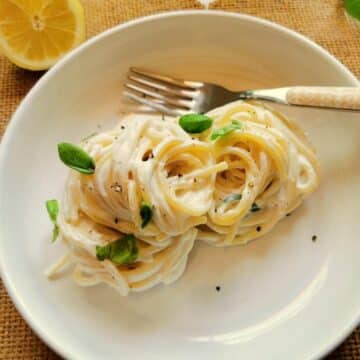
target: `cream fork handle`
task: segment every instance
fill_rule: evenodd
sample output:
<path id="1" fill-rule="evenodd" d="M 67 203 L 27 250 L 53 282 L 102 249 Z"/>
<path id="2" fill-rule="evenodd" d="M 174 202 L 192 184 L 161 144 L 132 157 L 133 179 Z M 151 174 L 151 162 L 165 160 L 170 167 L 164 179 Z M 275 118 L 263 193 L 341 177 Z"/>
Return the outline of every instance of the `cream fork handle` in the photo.
<path id="1" fill-rule="evenodd" d="M 360 87 L 313 87 L 300 86 L 296 87 L 289 87 L 286 96 L 286 100 L 289 104 L 296 105 L 343 109 L 360 110 Z"/>

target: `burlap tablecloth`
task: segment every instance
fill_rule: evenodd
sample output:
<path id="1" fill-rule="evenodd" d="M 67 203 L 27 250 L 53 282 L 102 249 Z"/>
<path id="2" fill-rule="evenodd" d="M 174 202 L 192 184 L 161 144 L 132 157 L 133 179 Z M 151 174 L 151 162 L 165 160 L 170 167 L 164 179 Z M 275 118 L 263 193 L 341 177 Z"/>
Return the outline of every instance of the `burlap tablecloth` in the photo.
<path id="1" fill-rule="evenodd" d="M 344 13 L 342 0 L 218 0 L 211 5 L 211 9 L 220 9 L 251 14 L 277 22 L 304 34 L 326 48 L 346 65 L 356 76 L 360 78 L 360 28 L 348 21 Z M 85 7 L 88 38 L 110 27 L 134 18 L 162 11 L 185 9 L 203 9 L 200 3 L 195 0 L 81 0 Z M 0 359 L 58 359 L 59 357 L 43 344 L 27 325 L 15 309 L 0 280 Z M 2 136 L 11 115 L 20 101 L 41 75 L 40 73 L 32 73 L 16 68 L 0 55 L 0 136 Z M 336 351 L 329 356 L 330 359 L 360 359 L 360 327 Z"/>

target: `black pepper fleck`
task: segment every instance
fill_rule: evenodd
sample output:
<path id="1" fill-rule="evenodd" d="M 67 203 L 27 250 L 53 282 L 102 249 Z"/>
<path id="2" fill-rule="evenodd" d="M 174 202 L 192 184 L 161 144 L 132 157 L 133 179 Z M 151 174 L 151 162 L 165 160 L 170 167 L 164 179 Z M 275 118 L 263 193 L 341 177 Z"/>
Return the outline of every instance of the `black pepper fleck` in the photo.
<path id="1" fill-rule="evenodd" d="M 115 224 L 118 224 L 119 220 L 120 219 L 116 218 L 114 220 Z"/>
<path id="2" fill-rule="evenodd" d="M 147 150 L 144 154 L 142 158 L 142 161 L 148 161 L 150 159 L 154 158 L 154 155 L 151 149 L 149 150 Z"/>
<path id="3" fill-rule="evenodd" d="M 216 286 L 216 290 L 218 293 L 221 289 L 221 287 L 220 286 Z"/>
<path id="4" fill-rule="evenodd" d="M 317 240 L 317 236 L 315 235 L 312 236 L 312 241 L 315 242 Z"/>
<path id="5" fill-rule="evenodd" d="M 256 229 L 257 232 L 260 232 L 261 230 L 261 226 L 257 226 Z"/>
<path id="6" fill-rule="evenodd" d="M 125 126 L 122 125 L 121 128 L 123 131 L 125 128 Z"/>
<path id="7" fill-rule="evenodd" d="M 287 217 L 291 215 L 291 213 L 287 213 L 286 215 Z"/>

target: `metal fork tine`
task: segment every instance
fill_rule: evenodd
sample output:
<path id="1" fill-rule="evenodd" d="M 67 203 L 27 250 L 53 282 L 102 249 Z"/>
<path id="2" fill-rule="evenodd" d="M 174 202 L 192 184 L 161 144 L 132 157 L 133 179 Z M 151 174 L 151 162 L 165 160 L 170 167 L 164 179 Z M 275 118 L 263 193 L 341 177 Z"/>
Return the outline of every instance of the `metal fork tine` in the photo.
<path id="1" fill-rule="evenodd" d="M 177 97 L 171 97 L 163 95 L 162 94 L 155 91 L 152 91 L 151 88 L 146 88 L 145 86 L 141 85 L 135 85 L 131 83 L 127 82 L 129 83 L 125 83 L 125 87 L 126 87 L 133 90 L 151 97 L 162 100 L 165 104 L 169 104 L 184 108 L 187 110 L 190 110 L 192 104 L 191 100 L 182 100 L 181 98 Z"/>
<path id="2" fill-rule="evenodd" d="M 149 78 L 150 80 L 153 79 L 159 80 L 165 83 L 178 86 L 183 88 L 194 89 L 199 89 L 205 85 L 201 82 L 196 82 L 184 80 L 173 78 L 170 77 L 157 74 L 133 67 L 129 69 L 136 74 L 145 76 Z"/>
<path id="3" fill-rule="evenodd" d="M 188 90 L 174 86 L 169 84 L 164 84 L 166 83 L 158 81 L 155 79 L 151 79 L 151 81 L 146 77 L 142 75 L 136 74 L 131 74 L 131 72 L 128 76 L 128 79 L 132 80 L 133 82 L 145 85 L 152 88 L 157 89 L 165 93 L 182 97 L 192 99 L 198 95 L 198 90 Z"/>
<path id="4" fill-rule="evenodd" d="M 159 111 L 159 112 L 172 116 L 179 116 L 183 115 L 187 113 L 188 112 L 184 109 L 173 108 L 162 103 L 154 101 L 155 100 L 149 100 L 149 98 L 142 97 L 142 96 L 137 94 L 133 91 L 129 90 L 124 90 L 123 95 L 135 101 L 148 106 Z"/>

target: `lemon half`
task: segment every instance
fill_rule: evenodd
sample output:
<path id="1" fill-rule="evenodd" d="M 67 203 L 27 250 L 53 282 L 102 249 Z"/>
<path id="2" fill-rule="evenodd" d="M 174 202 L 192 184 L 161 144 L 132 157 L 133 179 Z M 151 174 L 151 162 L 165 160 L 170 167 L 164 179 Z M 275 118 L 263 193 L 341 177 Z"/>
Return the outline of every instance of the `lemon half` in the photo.
<path id="1" fill-rule="evenodd" d="M 85 38 L 85 29 L 84 12 L 81 3 L 77 0 L 0 0 L 0 48 L 7 57 L 14 63 L 20 67 L 31 70 L 44 70 L 49 68 L 65 54 L 70 50 L 82 42 Z"/>

